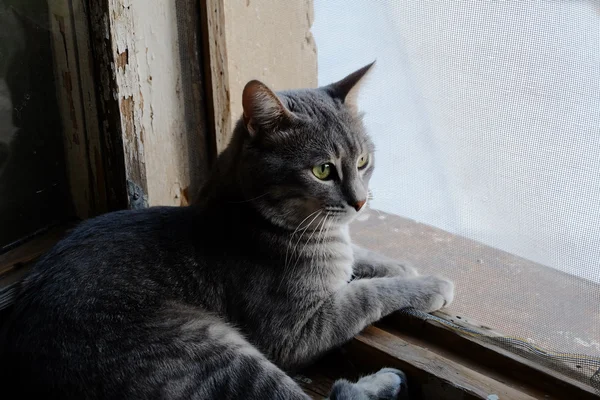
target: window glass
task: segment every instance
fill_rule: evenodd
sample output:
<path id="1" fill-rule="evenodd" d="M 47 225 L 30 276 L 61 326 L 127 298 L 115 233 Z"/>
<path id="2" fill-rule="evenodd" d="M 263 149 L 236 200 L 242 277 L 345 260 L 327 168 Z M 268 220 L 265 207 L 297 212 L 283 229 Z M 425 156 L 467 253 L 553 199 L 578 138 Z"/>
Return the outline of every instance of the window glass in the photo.
<path id="1" fill-rule="evenodd" d="M 66 179 L 60 114 L 57 102 L 56 81 L 53 69 L 53 56 L 47 2 L 43 0 L 0 0 L 0 252 L 5 251 L 17 241 L 39 230 L 63 220 L 69 216 L 70 204 Z"/>

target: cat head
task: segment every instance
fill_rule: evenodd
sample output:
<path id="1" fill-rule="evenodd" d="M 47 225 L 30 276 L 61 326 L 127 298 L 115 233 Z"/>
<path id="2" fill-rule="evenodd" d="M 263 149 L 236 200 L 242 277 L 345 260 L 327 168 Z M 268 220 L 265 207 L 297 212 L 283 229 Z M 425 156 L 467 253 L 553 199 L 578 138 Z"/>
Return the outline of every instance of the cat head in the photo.
<path id="1" fill-rule="evenodd" d="M 238 174 L 245 200 L 250 202 L 268 219 L 285 228 L 311 227 L 316 228 L 347 224 L 363 210 L 368 198 L 368 184 L 374 169 L 374 146 L 366 132 L 361 117 L 356 108 L 356 94 L 360 81 L 374 64 L 369 64 L 337 82 L 321 88 L 274 92 L 258 80 L 247 83 L 243 92 L 243 105 L 244 113 L 237 129 L 243 137 Z"/>

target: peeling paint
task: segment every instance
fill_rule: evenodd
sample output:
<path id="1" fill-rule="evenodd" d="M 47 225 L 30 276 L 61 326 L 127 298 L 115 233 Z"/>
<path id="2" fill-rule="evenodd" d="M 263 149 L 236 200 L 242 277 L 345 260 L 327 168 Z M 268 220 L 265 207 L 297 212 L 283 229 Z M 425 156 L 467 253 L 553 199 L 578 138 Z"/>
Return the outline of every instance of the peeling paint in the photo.
<path id="1" fill-rule="evenodd" d="M 120 68 L 125 69 L 129 61 L 129 58 L 128 49 L 125 49 L 125 51 L 117 55 L 116 60 L 116 64 L 117 68 Z"/>
<path id="2" fill-rule="evenodd" d="M 180 41 L 184 36 L 178 31 L 183 23 L 179 20 L 177 14 L 182 6 L 176 2 L 159 2 L 148 8 L 146 0 L 107 0 L 108 9 L 103 19 L 107 20 L 105 32 L 110 41 L 111 73 L 116 84 L 107 91 L 118 103 L 126 172 L 129 182 L 139 188 L 134 191 L 139 197 L 143 193 L 149 205 L 181 205 L 190 202 L 182 187 L 189 187 L 192 174 L 200 175 L 190 168 L 191 153 L 199 151 L 189 145 L 185 98 L 188 82 L 183 80 Z M 187 40 L 183 45 L 190 46 Z M 134 201 L 130 194 L 129 201 Z"/>

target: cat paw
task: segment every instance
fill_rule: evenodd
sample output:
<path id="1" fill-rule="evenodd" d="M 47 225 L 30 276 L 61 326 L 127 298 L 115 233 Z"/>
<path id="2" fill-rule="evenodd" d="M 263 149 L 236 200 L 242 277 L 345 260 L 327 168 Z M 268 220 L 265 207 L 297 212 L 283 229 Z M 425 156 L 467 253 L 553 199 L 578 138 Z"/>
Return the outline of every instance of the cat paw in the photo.
<path id="1" fill-rule="evenodd" d="M 371 400 L 397 400 L 400 393 L 407 394 L 407 380 L 405 374 L 400 370 L 389 368 L 384 368 L 376 373 L 362 378 L 357 382 L 353 384 L 344 380 L 337 381 L 334 385 L 329 400 L 346 400 L 350 399 Z"/>
<path id="2" fill-rule="evenodd" d="M 422 277 L 413 278 L 419 282 L 420 287 L 417 295 L 414 299 L 414 308 L 415 308 L 428 313 L 444 308 L 452 303 L 454 296 L 454 285 L 452 281 L 438 276 L 422 276 Z"/>
<path id="3" fill-rule="evenodd" d="M 407 278 L 419 276 L 418 272 L 414 267 L 404 264 L 396 264 L 394 273 L 395 272 L 394 276 L 404 277 Z"/>
<path id="4" fill-rule="evenodd" d="M 399 262 L 394 261 L 390 262 L 382 262 L 378 264 L 375 264 L 374 269 L 373 277 L 377 277 L 377 276 L 410 278 L 415 277 L 419 275 L 416 269 L 406 264 Z"/>
<path id="5" fill-rule="evenodd" d="M 399 394 L 407 389 L 406 385 L 407 381 L 405 374 L 400 370 L 389 368 L 384 368 L 376 373 L 362 378 L 354 385 L 363 392 L 367 399 L 378 399 L 393 400 L 397 399 Z"/>

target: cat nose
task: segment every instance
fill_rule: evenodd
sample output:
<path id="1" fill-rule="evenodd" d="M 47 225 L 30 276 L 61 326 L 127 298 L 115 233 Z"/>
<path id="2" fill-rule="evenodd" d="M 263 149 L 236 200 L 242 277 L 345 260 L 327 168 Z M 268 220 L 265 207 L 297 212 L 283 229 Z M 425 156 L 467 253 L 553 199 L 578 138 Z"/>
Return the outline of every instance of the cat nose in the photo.
<path id="1" fill-rule="evenodd" d="M 353 206 L 357 212 L 363 207 L 366 202 L 366 200 L 359 200 L 361 201 L 357 201 Z"/>

